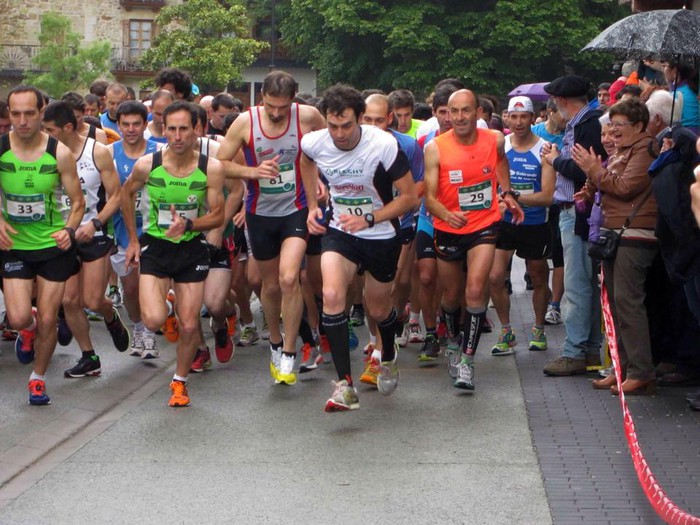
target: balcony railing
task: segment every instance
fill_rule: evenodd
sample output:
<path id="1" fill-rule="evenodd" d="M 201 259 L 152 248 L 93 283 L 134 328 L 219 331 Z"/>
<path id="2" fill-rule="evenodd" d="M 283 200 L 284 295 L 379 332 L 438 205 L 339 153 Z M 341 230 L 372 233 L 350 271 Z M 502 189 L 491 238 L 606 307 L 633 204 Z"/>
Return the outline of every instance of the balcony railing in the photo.
<path id="1" fill-rule="evenodd" d="M 165 0 L 120 0 L 120 4 L 124 9 L 128 11 L 132 9 L 150 9 L 155 12 L 158 12 L 161 8 L 165 6 Z"/>
<path id="2" fill-rule="evenodd" d="M 2 44 L 0 47 L 0 72 L 6 75 L 20 75 L 27 71 L 36 70 L 32 62 L 32 58 L 37 54 L 41 47 L 37 45 L 14 45 Z M 150 71 L 140 65 L 138 60 L 139 54 L 128 48 L 119 47 L 121 48 L 113 48 L 110 63 L 110 69 L 115 72 L 145 72 Z"/>

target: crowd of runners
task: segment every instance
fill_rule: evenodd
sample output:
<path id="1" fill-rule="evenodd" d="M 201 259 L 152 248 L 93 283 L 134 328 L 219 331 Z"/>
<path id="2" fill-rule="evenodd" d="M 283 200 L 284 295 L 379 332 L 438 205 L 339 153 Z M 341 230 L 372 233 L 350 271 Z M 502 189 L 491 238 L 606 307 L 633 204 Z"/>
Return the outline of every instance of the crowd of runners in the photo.
<path id="1" fill-rule="evenodd" d="M 475 392 L 474 358 L 482 333 L 496 328 L 485 316 L 491 303 L 501 326 L 492 356 L 512 355 L 518 340 L 510 322 L 510 266 L 514 254 L 526 260 L 528 288 L 532 290 L 532 329 L 525 336 L 529 351 L 547 351 L 546 324 L 566 324 L 566 339 L 560 356 L 545 365 L 544 374 L 562 376 L 583 373 L 601 362 L 600 304 L 595 260 L 588 256 L 588 217 L 601 205 L 606 216 L 597 229 L 627 230 L 616 259 L 602 263 L 609 278 L 622 352 L 626 393 L 651 393 L 656 385 L 643 284 L 659 246 L 655 233 L 657 209 L 640 149 L 671 122 L 671 94 L 663 90 L 643 102 L 627 89 L 614 104 L 609 101 L 610 85 L 601 85 L 593 98 L 589 81 L 569 74 L 546 85 L 551 100 L 540 110 L 528 96 L 511 97 L 502 115 L 494 113 L 494 101 L 476 95 L 455 78 L 439 81 L 426 104 L 417 103 L 411 91 L 360 90 L 338 83 L 319 97 L 298 93 L 294 78 L 281 70 L 268 73 L 262 85 L 260 104 L 248 108 L 228 93 L 201 97 L 186 72 L 166 68 L 155 77 L 156 90 L 139 103 L 122 84 L 97 82 L 86 97 L 70 92 L 53 102 L 33 86 L 14 87 L 0 111 L 0 124 L 9 120 L 0 141 L 0 244 L 6 317 L 3 337 L 14 338 L 17 359 L 33 367 L 29 380 L 29 404 L 49 405 L 45 376 L 56 345 L 76 341 L 81 353 L 75 365 L 63 372 L 68 379 L 100 375 L 101 365 L 90 336 L 90 315 L 103 319 L 116 349 L 142 359 L 159 358 L 158 333 L 176 345 L 176 370 L 170 385 L 172 407 L 189 406 L 188 376 L 213 367 L 202 318 L 207 316 L 217 362 L 229 362 L 237 345 L 269 344 L 269 372 L 274 384 L 295 385 L 298 375 L 332 362 L 338 375 L 324 409 L 328 412 L 359 409 L 357 380 L 390 395 L 399 384 L 398 350 L 408 343 L 421 343 L 418 361 L 431 364 L 444 356 L 453 387 Z M 350 351 L 361 345 L 352 327 L 368 323 L 363 369 L 352 371 Z M 698 286 L 681 288 L 686 310 L 698 314 Z M 259 331 L 250 309 L 253 294 L 259 298 L 265 324 Z M 593 387 L 616 390 L 613 374 L 593 382 Z M 623 224 L 635 209 L 633 224 Z"/>

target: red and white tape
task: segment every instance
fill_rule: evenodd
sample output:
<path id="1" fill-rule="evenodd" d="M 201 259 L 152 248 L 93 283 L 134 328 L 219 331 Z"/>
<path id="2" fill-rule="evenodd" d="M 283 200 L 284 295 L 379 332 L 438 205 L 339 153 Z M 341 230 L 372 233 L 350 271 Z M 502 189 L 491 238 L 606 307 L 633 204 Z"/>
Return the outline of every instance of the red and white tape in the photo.
<path id="1" fill-rule="evenodd" d="M 603 278 L 601 294 L 602 309 L 609 348 L 614 370 L 617 380 L 617 385 L 624 421 L 624 430 L 637 476 L 646 496 L 656 513 L 666 522 L 672 525 L 700 525 L 700 518 L 687 513 L 678 507 L 667 495 L 656 479 L 645 459 L 638 441 L 633 419 L 628 407 L 622 388 L 622 383 L 616 334 L 606 286 Z"/>

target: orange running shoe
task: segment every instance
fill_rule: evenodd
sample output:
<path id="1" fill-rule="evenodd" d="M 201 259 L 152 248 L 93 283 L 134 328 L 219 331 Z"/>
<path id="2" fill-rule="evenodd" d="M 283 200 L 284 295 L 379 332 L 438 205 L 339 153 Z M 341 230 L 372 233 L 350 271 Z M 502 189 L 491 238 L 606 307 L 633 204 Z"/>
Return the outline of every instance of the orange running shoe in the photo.
<path id="1" fill-rule="evenodd" d="M 172 394 L 169 403 L 169 407 L 185 407 L 190 405 L 190 399 L 187 388 L 186 383 L 181 381 L 174 380 L 170 383 L 170 387 Z"/>
<path id="2" fill-rule="evenodd" d="M 176 300 L 174 292 L 170 289 L 165 300 L 171 303 L 172 307 L 172 314 L 168 316 L 162 329 L 163 334 L 168 342 L 174 343 L 178 341 L 179 337 L 178 321 L 175 312 L 175 308 Z"/>
<path id="3" fill-rule="evenodd" d="M 364 371 L 360 377 L 360 381 L 364 383 L 376 386 L 381 364 L 379 360 L 368 357 L 365 361 L 366 365 Z"/>
<path id="4" fill-rule="evenodd" d="M 332 362 L 332 356 L 330 346 L 330 344 L 326 335 L 321 335 L 320 338 L 319 344 L 323 358 L 323 363 L 328 364 Z"/>

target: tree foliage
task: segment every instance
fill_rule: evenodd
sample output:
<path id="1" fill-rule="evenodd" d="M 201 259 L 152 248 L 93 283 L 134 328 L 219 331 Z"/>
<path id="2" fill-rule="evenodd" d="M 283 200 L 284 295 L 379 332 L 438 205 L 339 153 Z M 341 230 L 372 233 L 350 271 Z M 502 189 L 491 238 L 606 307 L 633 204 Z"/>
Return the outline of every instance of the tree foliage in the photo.
<path id="1" fill-rule="evenodd" d="M 53 97 L 60 97 L 65 91 L 86 89 L 93 81 L 109 72 L 111 52 L 111 47 L 108 41 L 95 42 L 88 45 L 81 44 L 81 35 L 73 31 L 71 20 L 67 17 L 55 12 L 48 12 L 41 16 L 39 41 L 42 46 L 33 59 L 33 66 L 39 71 L 26 73 L 25 81 L 45 91 Z"/>
<path id="2" fill-rule="evenodd" d="M 610 57 L 578 52 L 584 45 L 612 22 L 628 14 L 628 9 L 611 0 L 560 0 L 554 3 L 537 0 L 483 0 L 479 2 L 460 0 L 413 0 L 409 3 L 399 0 L 289 0 L 282 5 L 281 28 L 284 41 L 300 59 L 306 60 L 319 71 L 319 83 L 324 86 L 340 81 L 360 87 L 378 87 L 386 90 L 402 87 L 421 93 L 429 92 L 439 78 L 458 77 L 476 91 L 503 94 L 522 83 L 550 80 L 564 73 L 575 72 L 599 79 L 608 76 L 604 71 L 610 64 Z"/>
<path id="3" fill-rule="evenodd" d="M 251 64 L 267 44 L 248 37 L 250 33 L 250 21 L 243 3 L 236 0 L 189 0 L 184 3 L 163 8 L 155 19 L 156 25 L 162 29 L 154 38 L 153 46 L 142 55 L 141 61 L 144 66 L 157 70 L 165 66 L 176 67 L 186 70 L 200 86 L 223 87 L 231 80 L 240 81 L 243 69 Z"/>

